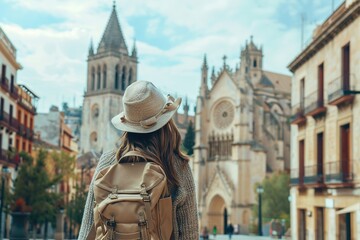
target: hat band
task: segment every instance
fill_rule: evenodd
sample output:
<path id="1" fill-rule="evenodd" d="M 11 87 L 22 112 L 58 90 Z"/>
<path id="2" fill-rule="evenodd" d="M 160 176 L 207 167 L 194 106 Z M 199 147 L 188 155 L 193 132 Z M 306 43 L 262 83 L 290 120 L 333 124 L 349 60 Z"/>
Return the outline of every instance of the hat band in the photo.
<path id="1" fill-rule="evenodd" d="M 127 122 L 131 123 L 129 124 L 139 125 L 145 129 L 147 129 L 151 127 L 156 124 L 159 117 L 167 112 L 175 110 L 180 104 L 181 102 L 181 98 L 176 99 L 176 100 L 170 95 L 166 96 L 168 97 L 166 104 L 163 107 L 160 112 L 159 112 L 155 115 L 149 118 L 138 122 L 129 120 L 125 115 L 120 118 L 120 119 L 122 123 Z"/>

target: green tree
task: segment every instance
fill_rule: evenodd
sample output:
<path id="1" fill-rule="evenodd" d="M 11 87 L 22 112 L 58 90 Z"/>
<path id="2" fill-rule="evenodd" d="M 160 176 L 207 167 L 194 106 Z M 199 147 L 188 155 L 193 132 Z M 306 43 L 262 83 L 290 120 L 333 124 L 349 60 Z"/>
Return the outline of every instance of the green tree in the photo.
<path id="1" fill-rule="evenodd" d="M 34 227 L 37 225 L 55 221 L 56 215 L 58 211 L 58 204 L 61 196 L 53 191 L 53 187 L 61 180 L 61 176 L 55 176 L 52 180 L 49 176 L 46 170 L 45 164 L 45 160 L 47 156 L 47 152 L 43 150 L 40 150 L 37 157 L 36 162 L 32 157 L 25 153 L 20 153 L 23 162 L 19 170 L 18 175 L 14 183 L 14 190 L 12 196 L 12 200 L 13 210 L 24 210 L 18 208 L 17 203 L 21 203 L 20 199 L 24 199 L 25 205 L 31 209 L 30 222 Z"/>
<path id="2" fill-rule="evenodd" d="M 186 150 L 188 155 L 192 155 L 193 153 L 193 147 L 195 144 L 195 134 L 194 127 L 192 121 L 190 121 L 188 126 L 186 134 L 183 142 L 183 146 L 184 146 Z"/>
<path id="3" fill-rule="evenodd" d="M 264 220 L 279 219 L 285 219 L 288 227 L 290 219 L 290 204 L 288 199 L 290 192 L 290 181 L 289 174 L 284 172 L 279 173 L 275 173 L 268 178 L 265 178 L 261 184 L 264 190 L 262 194 L 262 216 Z M 258 214 L 258 204 L 255 204 L 253 210 L 253 215 L 257 220 Z M 257 195 L 255 187 L 255 193 Z"/>
<path id="4" fill-rule="evenodd" d="M 70 222 L 72 226 L 70 228 L 75 229 L 81 225 L 82 219 L 83 216 L 85 203 L 86 203 L 87 193 L 85 189 L 85 184 L 80 185 L 82 186 L 76 186 L 76 191 L 75 198 L 72 199 L 69 203 L 66 208 L 66 214 L 69 218 Z"/>

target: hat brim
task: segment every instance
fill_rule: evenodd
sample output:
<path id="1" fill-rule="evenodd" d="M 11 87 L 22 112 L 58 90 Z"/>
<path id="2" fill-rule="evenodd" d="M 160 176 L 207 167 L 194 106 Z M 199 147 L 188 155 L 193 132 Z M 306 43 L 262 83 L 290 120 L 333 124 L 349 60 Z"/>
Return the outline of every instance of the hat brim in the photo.
<path id="1" fill-rule="evenodd" d="M 159 129 L 169 122 L 172 117 L 178 109 L 180 105 L 180 103 L 174 110 L 170 111 L 167 112 L 161 115 L 157 120 L 155 124 L 147 128 L 142 127 L 140 124 L 137 124 L 131 123 L 127 121 L 122 122 L 121 119 L 125 115 L 124 112 L 122 112 L 114 117 L 112 118 L 111 122 L 116 129 L 127 132 L 138 133 L 150 133 L 155 131 Z"/>

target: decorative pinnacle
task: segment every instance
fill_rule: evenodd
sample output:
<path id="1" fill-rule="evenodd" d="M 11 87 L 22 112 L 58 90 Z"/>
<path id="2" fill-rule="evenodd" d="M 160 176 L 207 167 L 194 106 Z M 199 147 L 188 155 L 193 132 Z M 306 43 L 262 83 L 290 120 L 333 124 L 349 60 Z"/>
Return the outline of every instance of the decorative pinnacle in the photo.
<path id="1" fill-rule="evenodd" d="M 223 57 L 224 65 L 224 69 L 226 66 L 226 62 L 227 56 L 225 54 Z"/>
<path id="2" fill-rule="evenodd" d="M 203 64 L 203 68 L 208 68 L 207 63 L 206 53 L 205 55 L 204 53 Z"/>
<path id="3" fill-rule="evenodd" d="M 117 1 L 113 0 L 113 9 L 117 8 L 116 7 L 116 2 Z"/>

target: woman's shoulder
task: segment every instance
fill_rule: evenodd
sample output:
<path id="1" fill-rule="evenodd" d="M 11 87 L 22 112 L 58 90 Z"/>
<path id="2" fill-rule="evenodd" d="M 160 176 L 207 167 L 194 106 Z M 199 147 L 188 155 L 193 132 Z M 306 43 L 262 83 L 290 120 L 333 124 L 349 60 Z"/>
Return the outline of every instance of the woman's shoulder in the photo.
<path id="1" fill-rule="evenodd" d="M 116 159 L 116 152 L 115 150 L 111 150 L 103 153 L 102 154 L 99 160 L 98 165 L 97 167 L 98 171 L 107 167 L 115 163 Z"/>

